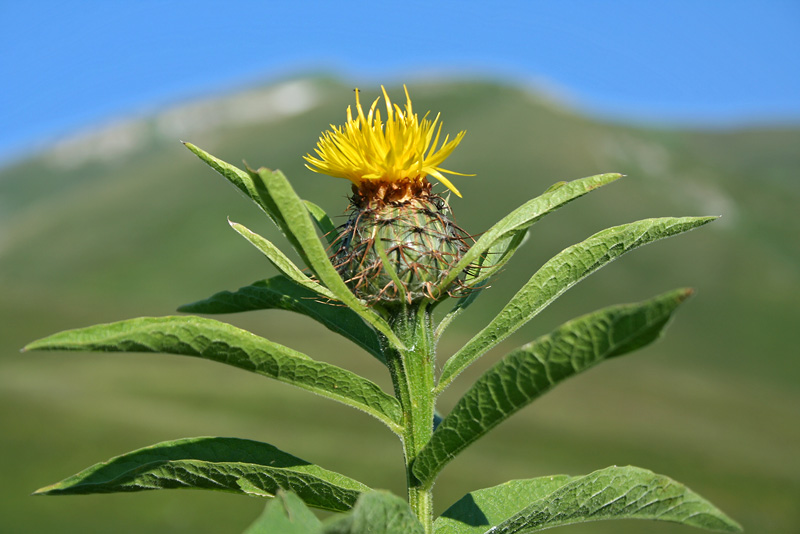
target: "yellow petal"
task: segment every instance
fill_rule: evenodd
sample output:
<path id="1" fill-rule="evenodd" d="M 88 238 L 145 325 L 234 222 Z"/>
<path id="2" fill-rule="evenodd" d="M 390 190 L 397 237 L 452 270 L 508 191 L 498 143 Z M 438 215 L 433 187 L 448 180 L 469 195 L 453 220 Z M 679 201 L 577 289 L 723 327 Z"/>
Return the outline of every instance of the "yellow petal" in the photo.
<path id="1" fill-rule="evenodd" d="M 421 121 L 413 111 L 412 103 L 407 87 L 404 86 L 406 100 L 405 109 L 391 102 L 387 90 L 382 86 L 382 95 L 385 102 L 386 121 L 381 121 L 381 110 L 377 107 L 380 97 L 376 98 L 365 113 L 360 101 L 360 91 L 356 89 L 355 117 L 350 105 L 346 111 L 346 122 L 342 127 L 331 125 L 330 129 L 321 135 L 314 150 L 316 157 L 306 154 L 306 166 L 312 171 L 348 179 L 358 186 L 363 181 L 383 181 L 390 182 L 405 181 L 424 182 L 427 175 L 431 175 L 460 197 L 457 189 L 442 173 L 464 176 L 466 175 L 445 169 L 440 166 L 463 139 L 464 131 L 458 133 L 454 139 L 445 136 L 440 147 L 442 125 L 439 114 L 431 121 L 427 112 Z"/>

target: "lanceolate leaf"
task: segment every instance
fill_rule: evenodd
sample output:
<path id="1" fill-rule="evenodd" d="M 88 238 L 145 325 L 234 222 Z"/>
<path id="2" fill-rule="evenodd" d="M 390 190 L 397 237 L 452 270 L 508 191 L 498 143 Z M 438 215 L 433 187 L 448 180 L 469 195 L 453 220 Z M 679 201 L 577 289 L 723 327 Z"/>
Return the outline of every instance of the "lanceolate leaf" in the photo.
<path id="1" fill-rule="evenodd" d="M 692 293 L 687 288 L 667 293 L 642 303 L 609 307 L 566 323 L 553 332 L 513 351 L 482 375 L 443 420 L 414 461 L 414 475 L 425 485 L 430 484 L 443 467 L 465 448 L 522 408 L 562 381 L 589 368 L 606 359 L 625 354 L 650 343 L 659 337 L 674 311 Z"/>
<path id="2" fill-rule="evenodd" d="M 414 515 L 407 502 L 401 498 L 384 491 L 373 491 L 362 494 L 352 511 L 343 516 L 332 519 L 322 530 L 322 534 L 423 534 L 423 527 Z"/>
<path id="3" fill-rule="evenodd" d="M 259 206 L 269 217 L 275 221 L 274 213 L 271 213 L 271 208 L 263 203 L 259 194 L 257 184 L 253 182 L 249 174 L 243 170 L 236 167 L 215 157 L 196 146 L 187 142 L 182 143 L 203 161 L 233 184 L 242 192 Z"/>
<path id="4" fill-rule="evenodd" d="M 190 143 L 183 143 L 186 147 L 211 167 L 232 183 L 261 208 L 281 231 L 296 250 L 307 266 L 311 267 L 302 249 L 299 245 L 296 238 L 288 228 L 277 206 L 257 173 L 248 169 L 244 171 L 211 155 Z"/>
<path id="5" fill-rule="evenodd" d="M 467 268 L 477 262 L 482 255 L 500 239 L 507 237 L 516 231 L 527 229 L 545 215 L 597 188 L 619 179 L 622 175 L 614 173 L 608 173 L 584 178 L 567 183 L 555 189 L 549 189 L 543 194 L 527 202 L 502 219 L 483 234 L 456 265 L 448 277 L 441 282 L 440 287 L 446 287 Z"/>
<path id="6" fill-rule="evenodd" d="M 394 431 L 398 431 L 401 419 L 401 409 L 398 401 L 372 382 L 351 372 L 327 363 L 316 361 L 303 354 L 222 322 L 204 318 L 188 316 L 182 317 L 139 318 L 62 332 L 29 344 L 24 350 L 52 350 L 165 353 L 198 357 L 230 365 L 264 375 L 338 401 L 366 412 L 378 418 Z"/>
<path id="7" fill-rule="evenodd" d="M 338 234 L 335 226 L 330 218 L 324 210 L 319 206 L 307 200 L 303 200 L 310 215 L 329 245 L 333 244 L 336 240 Z"/>
<path id="8" fill-rule="evenodd" d="M 517 501 L 502 486 L 495 496 L 495 487 L 470 494 L 474 499 L 473 515 L 479 508 L 488 523 L 484 526 L 461 523 L 453 518 L 437 520 L 436 534 L 526 534 L 560 526 L 600 520 L 621 519 L 646 519 L 673 522 L 720 532 L 741 532 L 741 527 L 709 502 L 678 482 L 644 469 L 629 466 L 606 468 L 582 477 L 564 479 L 566 483 L 545 496 L 528 502 L 521 499 Z M 519 511 L 502 520 L 498 517 L 503 513 L 511 512 L 514 507 Z M 507 501 L 496 508 L 493 503 L 503 497 Z"/>
<path id="9" fill-rule="evenodd" d="M 319 534 L 322 524 L 297 495 L 289 492 L 279 491 L 273 500 L 268 502 L 263 513 L 243 534 Z"/>
<path id="10" fill-rule="evenodd" d="M 321 302 L 317 294 L 283 276 L 277 276 L 266 280 L 259 281 L 233 292 L 225 291 L 217 293 L 207 299 L 179 307 L 178 311 L 189 313 L 210 314 L 222 314 L 269 309 L 283 309 L 303 314 L 314 319 L 331 330 L 351 340 L 381 361 L 385 362 L 377 335 L 355 312 L 345 306 Z"/>
<path id="11" fill-rule="evenodd" d="M 359 301 L 347 287 L 328 260 L 328 256 L 311 226 L 309 212 L 326 235 L 329 231 L 323 230 L 333 224 L 323 216 L 322 210 L 311 203 L 304 203 L 297 195 L 281 172 L 264 169 L 243 171 L 209 154 L 190 143 L 184 143 L 188 148 L 235 185 L 261 207 L 286 236 L 306 264 L 336 296 L 340 300 L 353 309 L 398 347 L 404 346 L 383 319 Z"/>
<path id="12" fill-rule="evenodd" d="M 483 255 L 472 268 L 468 270 L 463 284 L 470 289 L 467 295 L 459 299 L 454 308 L 443 317 L 436 329 L 436 338 L 440 337 L 452 321 L 474 302 L 480 294 L 487 286 L 488 280 L 500 270 L 510 259 L 524 241 L 528 231 L 526 228 L 511 232 L 508 236 L 498 239 Z"/>
<path id="13" fill-rule="evenodd" d="M 473 273 L 467 276 L 465 282 L 469 286 L 476 284 L 480 284 L 495 274 L 508 262 L 527 236 L 528 228 L 517 229 L 498 239 L 484 254 L 484 256 L 479 263 L 479 268 L 475 269 Z"/>
<path id="14" fill-rule="evenodd" d="M 333 300 L 337 299 L 328 289 L 311 279 L 304 273 L 287 257 L 274 245 L 270 241 L 250 230 L 241 224 L 230 221 L 228 222 L 234 230 L 246 239 L 264 254 L 276 268 L 288 278 L 300 285 L 315 292 L 324 297 Z"/>
<path id="15" fill-rule="evenodd" d="M 283 211 L 280 205 L 272 195 L 263 179 L 264 175 L 278 174 L 282 175 L 281 171 L 272 171 L 265 168 L 254 170 L 248 167 L 246 170 L 251 179 L 256 186 L 261 204 L 265 206 L 274 222 L 284 234 L 309 268 L 313 270 L 314 267 L 307 257 L 305 251 L 291 227 L 287 223 Z M 299 209 L 305 209 L 304 205 Z"/>
<path id="16" fill-rule="evenodd" d="M 712 221 L 716 217 L 685 217 L 648 219 L 603 230 L 584 241 L 565 249 L 542 266 L 491 322 L 445 363 L 437 389 L 437 393 L 449 385 L 455 377 L 474 361 L 534 317 L 568 289 L 587 276 L 627 252 L 657 240 L 680 234 Z M 555 194 L 567 188 L 569 184 L 554 190 Z"/>
<path id="17" fill-rule="evenodd" d="M 351 308 L 387 338 L 395 347 L 404 348 L 403 344 L 397 337 L 386 322 L 379 315 L 359 301 L 346 285 L 329 260 L 326 252 L 316 234 L 304 205 L 280 170 L 274 172 L 260 168 L 259 174 L 279 209 L 287 225 L 298 240 L 318 277 L 336 297 Z"/>
<path id="18" fill-rule="evenodd" d="M 434 521 L 434 534 L 483 534 L 489 529 L 517 513 L 522 509 L 543 498 L 577 477 L 565 475 L 556 475 L 530 479 L 508 481 L 500 485 L 475 491 L 467 494 L 451 506 L 439 517 Z"/>
<path id="19" fill-rule="evenodd" d="M 58 483 L 36 490 L 35 495 L 48 495 L 88 494 L 186 488 L 218 490 L 247 495 L 272 497 L 280 490 L 295 492 L 308 506 L 335 511 L 348 511 L 363 492 L 369 491 L 368 487 L 352 479 L 297 458 L 268 444 L 255 441 L 232 438 L 202 437 L 164 442 L 119 456 L 93 466 Z"/>

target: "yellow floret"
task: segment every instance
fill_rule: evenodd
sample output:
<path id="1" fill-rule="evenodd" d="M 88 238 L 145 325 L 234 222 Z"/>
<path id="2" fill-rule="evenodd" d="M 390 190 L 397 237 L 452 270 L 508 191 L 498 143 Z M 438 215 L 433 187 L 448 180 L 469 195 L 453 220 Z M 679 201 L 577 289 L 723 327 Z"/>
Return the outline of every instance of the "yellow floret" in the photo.
<path id="1" fill-rule="evenodd" d="M 420 120 L 413 110 L 407 87 L 405 110 L 391 102 L 386 91 L 382 86 L 383 95 L 386 105 L 386 122 L 381 121 L 381 111 L 377 107 L 380 97 L 373 102 L 366 116 L 360 102 L 359 93 L 356 89 L 356 105 L 357 117 L 353 117 L 351 107 L 347 107 L 347 120 L 344 126 L 331 125 L 331 130 L 324 132 L 318 142 L 315 151 L 317 157 L 306 155 L 307 167 L 313 171 L 347 179 L 360 188 L 367 182 L 370 190 L 380 183 L 392 184 L 399 183 L 419 184 L 425 182 L 426 176 L 433 176 L 459 197 L 459 191 L 442 173 L 465 176 L 460 173 L 444 169 L 440 166 L 461 141 L 466 132 L 462 131 L 451 141 L 447 135 L 438 149 L 442 126 L 438 114 L 433 121 L 428 119 L 428 113 Z"/>

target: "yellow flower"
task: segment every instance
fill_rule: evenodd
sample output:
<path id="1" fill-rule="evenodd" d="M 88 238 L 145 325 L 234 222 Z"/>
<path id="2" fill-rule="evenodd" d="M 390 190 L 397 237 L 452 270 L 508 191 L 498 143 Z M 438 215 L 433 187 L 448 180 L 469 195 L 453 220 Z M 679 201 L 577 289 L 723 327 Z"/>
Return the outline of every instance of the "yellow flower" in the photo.
<path id="1" fill-rule="evenodd" d="M 361 190 L 375 190 L 381 186 L 412 188 L 427 183 L 426 176 L 431 175 L 460 197 L 459 190 L 442 174 L 466 175 L 445 169 L 440 166 L 461 141 L 466 132 L 462 131 L 451 141 L 447 135 L 438 149 L 442 126 L 438 114 L 433 121 L 428 119 L 429 112 L 424 115 L 421 121 L 413 111 L 410 97 L 405 86 L 406 102 L 404 110 L 391 102 L 386 91 L 382 85 L 383 96 L 386 104 L 386 122 L 382 121 L 380 110 L 377 106 L 380 96 L 374 101 L 366 115 L 360 103 L 358 89 L 356 89 L 356 105 L 357 117 L 353 117 L 350 105 L 347 109 L 347 123 L 343 126 L 331 126 L 331 130 L 324 132 L 320 138 L 315 149 L 316 157 L 309 154 L 304 157 L 310 170 L 350 180 Z"/>

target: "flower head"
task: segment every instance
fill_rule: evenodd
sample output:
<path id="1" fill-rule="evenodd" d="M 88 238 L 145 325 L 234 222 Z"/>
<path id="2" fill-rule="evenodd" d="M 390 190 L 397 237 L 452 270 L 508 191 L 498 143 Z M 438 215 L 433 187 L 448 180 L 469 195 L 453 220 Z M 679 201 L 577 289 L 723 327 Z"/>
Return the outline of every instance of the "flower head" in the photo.
<path id="1" fill-rule="evenodd" d="M 307 167 L 312 171 L 348 179 L 365 195 L 384 195 L 392 191 L 392 200 L 405 200 L 427 185 L 426 175 L 433 176 L 457 195 L 461 196 L 457 189 L 443 174 L 464 175 L 441 167 L 443 162 L 461 141 L 466 132 L 461 130 L 452 141 L 446 136 L 439 147 L 442 126 L 438 115 L 431 121 L 426 113 L 420 120 L 413 110 L 407 87 L 405 110 L 391 102 L 382 85 L 383 96 L 387 107 L 385 123 L 377 106 L 380 96 L 373 102 L 366 114 L 360 103 L 359 92 L 356 88 L 356 118 L 352 113 L 351 106 L 347 107 L 347 120 L 344 126 L 331 125 L 331 130 L 324 132 L 318 142 L 315 151 L 317 157 L 306 155 Z"/>

